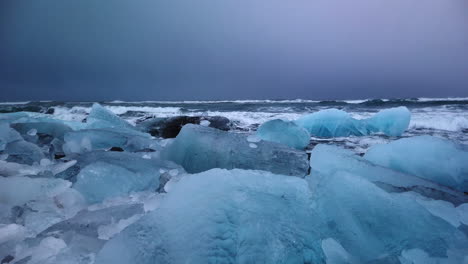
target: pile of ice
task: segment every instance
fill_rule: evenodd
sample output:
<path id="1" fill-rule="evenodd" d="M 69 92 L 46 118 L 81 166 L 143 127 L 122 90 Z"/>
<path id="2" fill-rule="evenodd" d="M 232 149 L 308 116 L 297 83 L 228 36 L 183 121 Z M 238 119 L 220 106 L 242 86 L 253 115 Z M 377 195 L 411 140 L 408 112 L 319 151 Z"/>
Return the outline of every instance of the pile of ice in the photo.
<path id="1" fill-rule="evenodd" d="M 56 120 L 47 115 L 24 112 L 0 115 L 0 263 L 39 264 L 205 263 L 468 263 L 468 197 L 466 193 L 468 154 L 467 147 L 449 141 L 431 137 L 406 138 L 371 148 L 363 158 L 349 150 L 330 145 L 317 145 L 308 156 L 304 149 L 309 140 L 309 132 L 325 135 L 383 132 L 394 136 L 404 131 L 405 110 L 399 108 L 382 112 L 367 120 L 339 119 L 328 116 L 301 119 L 295 122 L 275 120 L 266 123 L 254 134 L 228 132 L 200 125 L 185 125 L 175 139 L 154 138 L 126 122 L 96 103 L 84 122 Z"/>

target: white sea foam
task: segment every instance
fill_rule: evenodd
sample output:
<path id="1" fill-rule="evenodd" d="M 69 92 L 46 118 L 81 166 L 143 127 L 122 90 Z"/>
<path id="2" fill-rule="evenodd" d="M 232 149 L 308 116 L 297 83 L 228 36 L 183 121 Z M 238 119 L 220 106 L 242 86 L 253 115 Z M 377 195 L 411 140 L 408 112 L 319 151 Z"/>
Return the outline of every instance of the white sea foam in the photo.
<path id="1" fill-rule="evenodd" d="M 0 105 L 21 105 L 31 103 L 28 101 L 24 101 L 20 102 L 0 102 Z"/>

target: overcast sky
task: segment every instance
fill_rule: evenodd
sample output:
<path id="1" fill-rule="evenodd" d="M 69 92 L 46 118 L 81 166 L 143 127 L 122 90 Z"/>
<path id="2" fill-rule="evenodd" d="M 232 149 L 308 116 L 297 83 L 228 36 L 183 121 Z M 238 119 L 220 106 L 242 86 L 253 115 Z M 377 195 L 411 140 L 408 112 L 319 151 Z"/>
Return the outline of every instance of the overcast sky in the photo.
<path id="1" fill-rule="evenodd" d="M 234 99 L 337 99 L 468 96 L 468 0 L 179 0 L 42 0 L 34 1 L 0 0 L 0 101 L 25 100 L 165 100 Z"/>

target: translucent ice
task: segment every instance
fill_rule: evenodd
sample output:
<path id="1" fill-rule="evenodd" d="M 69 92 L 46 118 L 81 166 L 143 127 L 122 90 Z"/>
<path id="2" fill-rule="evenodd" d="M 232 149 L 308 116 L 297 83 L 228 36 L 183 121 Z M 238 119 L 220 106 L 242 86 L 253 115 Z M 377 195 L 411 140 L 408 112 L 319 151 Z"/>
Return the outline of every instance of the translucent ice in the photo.
<path id="1" fill-rule="evenodd" d="M 160 207 L 123 231 L 108 242 L 97 256 L 96 264 L 137 263 L 141 264 L 160 263 L 319 263 L 324 262 L 320 244 L 320 230 L 317 226 L 318 218 L 309 207 L 311 194 L 304 180 L 296 177 L 287 177 L 259 171 L 229 170 L 214 169 L 200 174 L 183 177 L 166 196 Z"/>
<path id="2" fill-rule="evenodd" d="M 108 128 L 125 129 L 134 130 L 134 127 L 130 124 L 116 115 L 114 113 L 100 105 L 101 104 L 94 103 L 92 107 L 91 111 L 87 118 L 87 122 L 90 128 Z"/>
<path id="3" fill-rule="evenodd" d="M 132 171 L 124 167 L 99 161 L 98 161 L 83 168 L 77 176 L 77 180 L 73 187 L 84 195 L 87 200 L 91 203 L 101 202 L 105 199 L 123 195 L 127 195 L 131 192 L 141 191 L 150 189 L 155 191 L 159 186 L 159 168 L 151 167 L 142 167 L 140 170 Z"/>
<path id="4" fill-rule="evenodd" d="M 0 122 L 0 151 L 4 150 L 7 144 L 13 141 L 21 140 L 23 139 L 20 134 L 13 129 L 6 123 L 4 123 Z"/>
<path id="5" fill-rule="evenodd" d="M 449 201 L 457 205 L 468 202 L 468 197 L 462 193 L 427 180 L 417 177 L 392 170 L 372 163 L 350 151 L 336 146 L 320 144 L 315 146 L 311 153 L 310 163 L 312 170 L 312 176 L 316 172 L 328 175 L 341 171 L 348 172 L 352 174 L 361 176 L 376 184 L 380 187 L 391 192 L 404 192 L 413 191 L 430 198 Z"/>
<path id="6" fill-rule="evenodd" d="M 3 208 L 0 212 L 0 220 L 5 221 L 7 219 L 16 223 L 20 223 L 35 233 L 40 232 L 49 226 L 62 220 L 72 216 L 84 207 L 84 201 L 81 195 L 77 192 L 69 188 L 71 183 L 65 180 L 49 178 L 33 178 L 17 176 L 11 177 L 0 177 L 0 208 Z"/>
<path id="7" fill-rule="evenodd" d="M 72 129 L 67 125 L 63 123 L 59 122 L 26 122 L 22 123 L 15 123 L 11 125 L 14 129 L 18 131 L 22 134 L 28 134 L 31 130 L 35 130 L 36 133 L 45 134 L 55 137 L 59 139 L 63 140 L 65 133 L 72 131 Z"/>
<path id="8" fill-rule="evenodd" d="M 369 132 L 382 132 L 389 136 L 401 136 L 408 127 L 410 122 L 411 116 L 411 112 L 405 107 L 398 107 L 394 108 L 386 109 L 380 111 L 376 114 L 370 118 L 363 120 Z"/>
<path id="9" fill-rule="evenodd" d="M 274 142 L 262 141 L 256 143 L 251 148 L 248 138 L 245 134 L 227 132 L 208 127 L 201 126 L 197 125 L 187 124 L 182 129 L 172 144 L 168 145 L 162 154 L 165 157 L 183 166 L 188 173 L 195 173 L 205 171 L 214 168 L 222 168 L 231 169 L 236 168 L 262 170 L 268 171 L 279 174 L 304 176 L 308 170 L 308 162 L 306 153 Z"/>
<path id="10" fill-rule="evenodd" d="M 360 120 L 352 118 L 351 115 L 341 110 L 335 109 L 330 109 L 324 110 L 304 116 L 295 121 L 299 126 L 303 127 L 309 131 L 311 135 L 325 138 L 334 137 L 361 136 L 373 133 L 381 132 L 389 136 L 399 136 L 408 128 L 411 116 L 410 111 L 405 107 L 398 107 L 396 108 L 382 110 L 370 118 Z"/>
<path id="11" fill-rule="evenodd" d="M 173 169 L 177 169 L 183 172 L 183 168 L 171 161 L 163 160 L 158 157 L 158 153 L 134 153 L 124 152 L 102 151 L 94 151 L 89 153 L 69 155 L 70 157 L 78 161 L 74 166 L 56 176 L 76 183 L 76 178 L 79 172 L 85 167 L 98 161 L 124 168 L 134 173 L 138 173 L 142 172 L 149 173 L 153 171 L 158 171 L 161 169 L 169 170 Z"/>
<path id="12" fill-rule="evenodd" d="M 410 196 L 397 193 L 389 193 L 359 175 L 341 171 L 335 173 L 325 174 L 316 173 L 307 178 L 310 182 L 315 203 L 313 208 L 326 222 L 326 235 L 337 241 L 345 249 L 342 253 L 347 252 L 358 260 L 356 263 L 391 263 L 401 255 L 402 251 L 417 248 L 423 249 L 434 257 L 447 258 L 447 250 L 452 250 L 462 252 L 447 263 L 463 263 L 463 256 L 468 254 L 467 244 L 468 240 L 465 234 L 450 223 L 428 211 L 426 207 L 417 202 Z M 342 254 L 345 258 L 347 254 Z"/>
<path id="13" fill-rule="evenodd" d="M 23 140 L 19 140 L 8 143 L 5 147 L 4 153 L 8 155 L 7 161 L 12 162 L 31 165 L 34 163 L 39 163 L 45 156 L 41 148 L 34 144 Z"/>
<path id="14" fill-rule="evenodd" d="M 287 145 L 294 148 L 299 149 L 303 149 L 309 145 L 310 139 L 310 135 L 307 130 L 297 125 L 293 122 L 288 121 L 284 121 L 280 119 L 276 119 L 263 123 L 257 130 L 256 135 L 263 140 L 275 142 Z"/>
<path id="15" fill-rule="evenodd" d="M 468 152 L 467 148 L 456 144 L 448 140 L 429 136 L 420 136 L 401 139 L 389 143 L 372 146 L 367 152 L 364 157 L 368 160 L 376 164 L 394 169 L 395 170 L 430 180 L 456 189 L 461 191 L 468 192 Z"/>
<path id="16" fill-rule="evenodd" d="M 118 147 L 129 151 L 133 151 L 148 148 L 157 149 L 159 146 L 156 141 L 151 139 L 148 134 L 144 134 L 140 132 L 136 135 L 126 130 L 122 131 L 111 129 L 84 129 L 86 130 L 73 131 L 65 134 L 65 143 L 63 146 L 63 150 L 66 154 L 75 153 L 82 153 L 97 150 L 106 150 L 114 147 Z"/>

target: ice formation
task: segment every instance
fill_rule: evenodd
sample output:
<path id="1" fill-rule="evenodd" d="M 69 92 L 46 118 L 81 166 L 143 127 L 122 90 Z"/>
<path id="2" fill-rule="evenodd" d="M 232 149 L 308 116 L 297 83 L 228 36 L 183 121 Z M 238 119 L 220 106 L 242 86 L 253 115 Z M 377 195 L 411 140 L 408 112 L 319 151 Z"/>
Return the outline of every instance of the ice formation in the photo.
<path id="1" fill-rule="evenodd" d="M 298 149 L 302 149 L 306 148 L 309 144 L 310 140 L 310 136 L 309 132 L 305 129 L 297 125 L 293 122 L 276 119 L 264 123 L 257 129 L 256 135 L 263 140 L 275 142 L 283 144 Z"/>
<path id="2" fill-rule="evenodd" d="M 57 120 L 54 115 L 28 112 L 0 114 L 0 263 L 23 264 L 213 263 L 449 263 L 465 263 L 468 259 L 468 198 L 466 194 L 467 147 L 432 137 L 418 137 L 395 140 L 408 126 L 410 114 L 405 107 L 384 110 L 369 118 L 360 120 L 336 109 L 321 111 L 293 122 L 278 120 L 267 121 L 254 133 L 226 131 L 238 123 L 219 117 L 181 117 L 140 119 L 140 126 L 135 127 L 102 106 L 95 104 L 86 118 L 87 109 L 80 106 L 80 116 L 72 121 Z M 351 150 L 331 145 L 319 144 L 312 149 L 309 160 L 304 149 L 309 143 L 309 132 L 316 137 L 329 137 L 383 133 L 391 137 L 375 135 L 365 139 L 391 143 L 384 145 L 371 147 L 363 158 Z M 162 135 L 178 136 L 174 139 L 155 138 L 145 132 Z M 340 140 L 319 139 L 334 144 Z M 194 120 L 202 125 L 185 124 Z"/>
<path id="3" fill-rule="evenodd" d="M 370 118 L 359 120 L 354 118 L 349 114 L 344 111 L 336 109 L 330 109 L 324 110 L 303 116 L 294 122 L 300 126 L 308 130 L 311 135 L 324 138 L 337 137 L 360 136 L 367 135 L 374 133 L 381 132 L 389 136 L 400 136 L 408 128 L 411 116 L 410 111 L 405 107 L 398 107 L 396 108 L 386 109 L 379 112 Z"/>
<path id="4" fill-rule="evenodd" d="M 134 127 L 130 124 L 117 116 L 112 112 L 99 104 L 95 103 L 92 107 L 91 111 L 87 118 L 88 127 L 93 128 L 106 128 L 123 129 L 134 130 Z"/>
<path id="5" fill-rule="evenodd" d="M 334 174 L 341 171 L 350 173 L 354 175 L 358 175 L 376 184 L 389 192 L 405 192 L 412 191 L 433 199 L 446 200 L 451 202 L 457 205 L 468 202 L 468 197 L 462 193 L 436 183 L 412 175 L 404 174 L 382 166 L 376 165 L 348 150 L 332 145 L 318 144 L 311 152 L 310 162 L 313 177 L 315 172 L 327 175 Z"/>
<path id="6" fill-rule="evenodd" d="M 274 173 L 286 175 L 304 176 L 307 172 L 309 167 L 306 153 L 274 142 L 262 141 L 255 143 L 256 147 L 251 147 L 247 136 L 243 134 L 227 132 L 212 128 L 197 125 L 187 124 L 182 129 L 174 141 L 163 151 L 163 156 L 183 166 L 188 173 L 196 173 L 208 170 L 214 168 L 222 168 L 231 169 L 235 168 L 261 170 L 269 171 Z"/>
<path id="7" fill-rule="evenodd" d="M 214 169 L 203 173 L 183 177 L 166 196 L 159 208 L 126 229 L 107 243 L 95 259 L 97 264 L 137 263 L 141 264 L 152 263 L 323 263 L 323 257 L 320 245 L 320 236 L 319 219 L 309 207 L 311 194 L 304 179 L 254 171 Z"/>
<path id="8" fill-rule="evenodd" d="M 375 145 L 368 150 L 364 157 L 368 160 L 379 165 L 391 168 L 394 170 L 413 175 L 433 181 L 443 185 L 451 187 L 461 191 L 468 192 L 468 148 L 465 146 L 458 145 L 448 140 L 430 136 L 419 136 L 415 137 L 401 139 L 385 144 Z"/>
<path id="9" fill-rule="evenodd" d="M 430 212 L 426 207 L 415 201 L 413 197 L 397 193 L 389 193 L 357 174 L 352 174 L 345 171 L 328 174 L 317 174 L 306 178 L 310 180 L 310 186 L 314 195 L 314 203 L 313 208 L 326 223 L 325 236 L 334 239 L 349 254 L 357 261 L 354 263 L 399 263 L 398 258 L 405 250 L 420 249 L 426 252 L 430 252 L 431 257 L 444 259 L 449 263 L 463 263 L 465 257 L 468 253 L 467 245 L 468 241 L 466 234 L 445 220 Z"/>
<path id="10" fill-rule="evenodd" d="M 159 185 L 159 168 L 149 166 L 140 168 L 138 171 L 131 171 L 123 167 L 101 161 L 97 161 L 81 169 L 80 173 L 77 176 L 76 182 L 73 187 L 74 188 L 84 195 L 88 202 L 92 203 L 101 202 L 105 199 L 118 196 L 127 195 L 132 192 L 147 190 L 156 190 Z"/>

